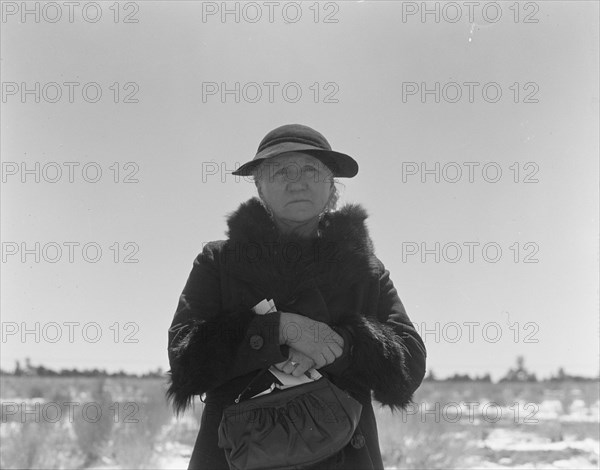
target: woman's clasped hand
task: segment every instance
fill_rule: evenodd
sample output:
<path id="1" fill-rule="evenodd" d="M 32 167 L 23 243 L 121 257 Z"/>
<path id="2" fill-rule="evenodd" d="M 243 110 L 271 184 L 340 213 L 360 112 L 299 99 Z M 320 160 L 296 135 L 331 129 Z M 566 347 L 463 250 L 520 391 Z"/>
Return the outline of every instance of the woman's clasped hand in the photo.
<path id="1" fill-rule="evenodd" d="M 312 368 L 318 369 L 332 363 L 342 355 L 344 347 L 344 339 L 328 325 L 322 322 L 311 319 L 302 315 L 286 312 L 280 312 L 280 323 L 279 330 L 280 344 L 285 344 L 289 346 L 288 360 L 275 364 L 275 367 L 285 373 L 298 377 Z"/>

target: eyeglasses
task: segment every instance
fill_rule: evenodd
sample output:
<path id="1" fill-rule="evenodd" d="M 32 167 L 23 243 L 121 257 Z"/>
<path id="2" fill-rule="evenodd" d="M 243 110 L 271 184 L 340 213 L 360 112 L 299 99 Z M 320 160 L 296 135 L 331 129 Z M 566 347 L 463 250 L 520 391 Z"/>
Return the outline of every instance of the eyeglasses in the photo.
<path id="1" fill-rule="evenodd" d="M 282 164 L 275 162 L 271 163 L 265 163 L 263 167 L 259 171 L 265 173 L 269 181 L 280 182 L 294 182 L 299 181 L 302 179 L 318 182 L 328 181 L 331 176 L 331 171 L 325 168 L 320 168 L 311 164 L 306 164 L 302 167 L 298 164 L 294 162 L 290 162 L 281 168 L 277 168 Z"/>

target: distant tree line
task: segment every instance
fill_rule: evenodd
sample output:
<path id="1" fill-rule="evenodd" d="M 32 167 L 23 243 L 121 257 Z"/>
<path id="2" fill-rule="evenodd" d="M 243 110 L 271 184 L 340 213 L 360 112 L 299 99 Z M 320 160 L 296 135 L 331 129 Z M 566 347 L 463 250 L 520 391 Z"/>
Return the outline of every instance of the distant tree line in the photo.
<path id="1" fill-rule="evenodd" d="M 599 377 L 586 377 L 567 374 L 562 366 L 559 368 L 556 374 L 551 375 L 549 378 L 538 380 L 535 373 L 530 372 L 525 368 L 523 356 L 518 356 L 516 362 L 516 368 L 510 368 L 506 374 L 498 381 L 499 383 L 510 382 L 538 382 L 542 381 L 559 382 L 573 381 L 578 382 L 597 381 Z M 424 380 L 434 382 L 478 382 L 491 383 L 492 379 L 489 373 L 479 376 L 471 376 L 467 374 L 455 374 L 443 379 L 436 378 L 434 371 L 430 369 L 427 374 Z"/>
<path id="2" fill-rule="evenodd" d="M 31 364 L 30 359 L 26 358 L 23 368 L 19 361 L 15 361 L 15 369 L 11 372 L 0 369 L 0 375 L 9 376 L 68 377 L 104 377 L 155 378 L 165 378 L 166 374 L 160 367 L 153 371 L 141 374 L 128 373 L 122 370 L 110 373 L 103 369 L 75 369 L 77 368 L 56 370 L 41 365 L 35 366 Z M 535 373 L 531 373 L 525 368 L 523 356 L 518 356 L 515 368 L 510 368 L 507 372 L 498 382 L 537 382 L 542 381 L 559 382 L 574 381 L 578 382 L 597 381 L 599 377 L 585 377 L 567 374 L 562 366 L 557 373 L 546 379 L 538 380 Z M 482 375 L 473 376 L 457 373 L 443 379 L 436 377 L 434 371 L 430 369 L 424 380 L 428 382 L 472 382 L 493 383 L 489 373 Z"/>
<path id="3" fill-rule="evenodd" d="M 122 370 L 111 373 L 106 371 L 106 369 L 75 369 L 77 368 L 56 370 L 40 365 L 32 365 L 30 359 L 26 357 L 24 366 L 22 367 L 20 361 L 15 361 L 15 369 L 11 372 L 0 369 L 0 375 L 21 377 L 19 376 L 55 377 L 108 377 L 155 378 L 165 378 L 165 374 L 160 367 L 153 371 L 141 374 L 128 373 Z"/>

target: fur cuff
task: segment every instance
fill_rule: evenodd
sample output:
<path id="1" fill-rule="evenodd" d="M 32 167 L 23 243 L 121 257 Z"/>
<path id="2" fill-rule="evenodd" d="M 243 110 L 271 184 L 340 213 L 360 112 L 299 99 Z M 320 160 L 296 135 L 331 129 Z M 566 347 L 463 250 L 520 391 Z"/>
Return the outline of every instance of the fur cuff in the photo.
<path id="1" fill-rule="evenodd" d="M 412 400 L 413 394 L 420 384 L 422 379 L 420 357 L 410 351 L 408 345 L 415 343 L 408 338 L 400 337 L 390 326 L 361 317 L 354 318 L 348 326 L 352 335 L 352 353 L 351 364 L 344 376 L 348 380 L 358 382 L 374 391 L 374 399 L 385 405 L 389 406 L 392 410 L 405 408 Z M 409 366 L 408 362 L 419 361 Z M 424 357 L 422 367 L 424 372 Z"/>
<path id="2" fill-rule="evenodd" d="M 172 400 L 177 414 L 183 412 L 192 402 L 194 395 L 201 395 L 222 383 L 226 378 L 227 372 L 232 368 L 238 347 L 245 335 L 248 326 L 254 315 L 250 310 L 220 316 L 204 321 L 196 321 L 186 324 L 173 326 L 169 333 L 170 338 L 169 355 L 171 370 L 169 374 L 169 386 L 167 392 L 168 399 Z"/>

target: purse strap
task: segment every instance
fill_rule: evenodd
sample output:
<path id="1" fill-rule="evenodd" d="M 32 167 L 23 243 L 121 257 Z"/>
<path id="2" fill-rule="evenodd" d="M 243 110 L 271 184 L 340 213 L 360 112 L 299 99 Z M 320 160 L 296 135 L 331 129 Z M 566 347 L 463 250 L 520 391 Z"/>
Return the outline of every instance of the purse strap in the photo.
<path id="1" fill-rule="evenodd" d="M 233 401 L 237 404 L 238 404 L 244 394 L 245 393 L 250 389 L 253 384 L 267 372 L 270 366 L 267 366 L 259 371 L 252 379 L 248 384 L 240 393 L 236 399 Z"/>

